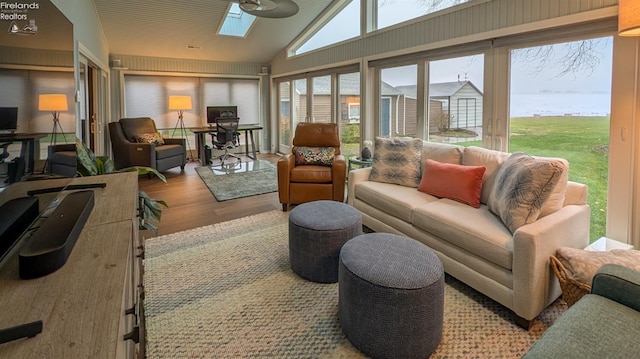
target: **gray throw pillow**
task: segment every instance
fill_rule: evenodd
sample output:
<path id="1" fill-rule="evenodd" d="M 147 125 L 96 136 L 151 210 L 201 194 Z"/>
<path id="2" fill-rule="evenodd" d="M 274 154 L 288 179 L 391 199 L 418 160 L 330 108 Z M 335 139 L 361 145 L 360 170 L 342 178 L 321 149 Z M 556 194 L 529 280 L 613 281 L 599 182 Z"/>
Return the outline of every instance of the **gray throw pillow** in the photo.
<path id="1" fill-rule="evenodd" d="M 369 180 L 374 181 L 388 183 L 417 188 L 420 182 L 421 174 L 421 156 L 423 141 L 422 139 L 406 137 L 394 137 L 390 138 L 376 137 L 374 151 L 372 167 Z"/>
<path id="2" fill-rule="evenodd" d="M 520 226 L 531 223 L 537 220 L 545 203 L 553 191 L 566 168 L 566 164 L 560 160 L 537 159 L 521 152 L 515 152 L 500 167 L 496 176 L 495 183 L 489 195 L 488 204 L 489 210 L 499 217 L 513 234 Z"/>

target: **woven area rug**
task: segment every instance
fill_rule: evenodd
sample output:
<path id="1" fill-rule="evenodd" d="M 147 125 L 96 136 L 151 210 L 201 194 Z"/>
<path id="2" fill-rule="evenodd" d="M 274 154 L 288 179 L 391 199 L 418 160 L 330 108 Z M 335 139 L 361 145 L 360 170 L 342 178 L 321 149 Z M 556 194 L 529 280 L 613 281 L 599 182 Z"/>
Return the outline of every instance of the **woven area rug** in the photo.
<path id="1" fill-rule="evenodd" d="M 273 211 L 257 215 L 146 240 L 144 266 L 146 341 L 146 358 L 360 358 L 364 357 L 343 335 L 337 315 L 338 305 L 338 284 L 320 284 L 303 280 L 291 271 L 288 258 L 288 212 Z M 451 277 L 446 276 L 443 338 L 432 358 L 519 358 L 541 335 L 567 307 L 559 299 L 540 315 L 529 332 L 514 325 L 510 311 Z"/>
<path id="2" fill-rule="evenodd" d="M 251 162 L 244 162 L 236 165 L 232 164 L 224 167 L 216 166 L 205 166 L 194 168 L 198 174 L 218 201 L 224 201 L 232 199 L 256 195 L 278 191 L 276 166 L 267 161 L 259 160 Z"/>

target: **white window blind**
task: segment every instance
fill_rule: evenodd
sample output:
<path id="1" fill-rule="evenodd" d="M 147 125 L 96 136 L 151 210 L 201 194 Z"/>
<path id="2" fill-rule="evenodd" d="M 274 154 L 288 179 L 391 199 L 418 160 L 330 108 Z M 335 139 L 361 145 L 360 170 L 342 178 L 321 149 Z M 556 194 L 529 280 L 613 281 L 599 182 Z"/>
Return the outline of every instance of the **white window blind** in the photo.
<path id="1" fill-rule="evenodd" d="M 143 75 L 125 75 L 125 117 L 150 117 L 154 119 L 158 128 L 172 129 L 175 125 L 177 120 L 177 112 L 168 109 L 168 100 L 170 95 L 186 95 L 191 96 L 193 109 L 184 111 L 183 117 L 186 127 L 197 127 L 206 125 L 206 106 L 237 106 L 241 123 L 259 123 L 259 83 L 257 79 L 202 78 L 196 77 L 155 76 Z"/>
<path id="2" fill-rule="evenodd" d="M 18 132 L 35 132 L 50 133 L 53 125 L 51 112 L 38 111 L 38 95 L 48 93 L 67 95 L 68 111 L 60 112 L 60 123 L 65 133 L 73 133 L 76 127 L 75 120 L 74 83 L 73 72 L 5 69 L 0 69 L 0 107 L 18 107 Z"/>
<path id="3" fill-rule="evenodd" d="M 238 112 L 237 116 L 241 118 L 239 122 L 245 124 L 260 123 L 259 114 L 259 93 L 258 80 L 246 79 L 221 79 L 203 78 L 203 98 L 205 110 L 207 106 L 237 106 Z M 206 122 L 206 118 L 202 121 Z"/>
<path id="4" fill-rule="evenodd" d="M 199 79 L 194 77 L 154 76 L 138 75 L 125 75 L 125 117 L 149 117 L 154 119 L 157 128 L 162 129 L 174 128 L 178 118 L 176 110 L 169 110 L 169 96 L 178 95 L 191 96 L 192 104 L 192 109 L 185 109 L 183 113 L 183 119 L 186 127 L 197 127 L 205 124 L 201 120 L 200 91 Z"/>

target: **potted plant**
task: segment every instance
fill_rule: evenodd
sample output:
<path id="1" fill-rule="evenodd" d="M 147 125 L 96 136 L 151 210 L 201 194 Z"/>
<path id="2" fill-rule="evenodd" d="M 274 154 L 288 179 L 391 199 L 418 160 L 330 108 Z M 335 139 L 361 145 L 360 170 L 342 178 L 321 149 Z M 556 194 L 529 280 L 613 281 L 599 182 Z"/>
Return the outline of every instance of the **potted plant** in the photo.
<path id="1" fill-rule="evenodd" d="M 140 175 L 155 175 L 166 183 L 166 177 L 155 169 L 148 167 L 139 166 L 127 167 L 116 171 L 111 159 L 106 156 L 96 156 L 80 139 L 76 138 L 77 166 L 77 173 L 81 176 L 93 176 L 119 172 L 136 172 Z M 150 198 L 146 192 L 139 190 L 139 215 L 139 229 L 144 230 L 150 230 L 157 234 L 158 228 L 151 222 L 160 222 L 162 211 L 162 206 L 168 208 L 166 201 Z"/>

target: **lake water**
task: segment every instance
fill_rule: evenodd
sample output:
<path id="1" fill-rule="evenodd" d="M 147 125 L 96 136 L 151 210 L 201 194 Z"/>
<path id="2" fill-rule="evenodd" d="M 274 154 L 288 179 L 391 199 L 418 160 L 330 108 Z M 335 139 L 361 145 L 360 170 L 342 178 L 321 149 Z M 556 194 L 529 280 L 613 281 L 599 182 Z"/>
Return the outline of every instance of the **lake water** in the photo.
<path id="1" fill-rule="evenodd" d="M 538 93 L 534 94 L 511 94 L 510 117 L 530 117 L 535 115 L 548 116 L 562 116 L 568 114 L 575 116 L 606 116 L 610 114 L 610 109 L 611 95 L 607 93 Z"/>

